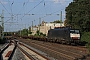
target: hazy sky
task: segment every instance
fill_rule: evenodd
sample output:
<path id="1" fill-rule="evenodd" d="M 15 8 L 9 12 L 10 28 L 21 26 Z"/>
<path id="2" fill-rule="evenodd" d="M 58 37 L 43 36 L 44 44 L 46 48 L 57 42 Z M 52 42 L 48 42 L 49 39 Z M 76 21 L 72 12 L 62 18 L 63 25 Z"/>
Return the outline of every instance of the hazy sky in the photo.
<path id="1" fill-rule="evenodd" d="M 19 30 L 25 28 L 27 28 L 32 25 L 32 20 L 34 24 L 34 25 L 38 25 L 39 23 L 39 19 L 40 17 L 42 22 L 43 20 L 46 22 L 51 22 L 56 20 L 60 20 L 60 13 L 62 10 L 62 21 L 66 20 L 65 19 L 65 8 L 70 4 L 68 3 L 72 2 L 72 0 L 0 0 L 0 15 L 2 14 L 2 10 L 4 10 L 4 31 L 14 31 Z M 1 21 L 0 23 L 1 25 Z"/>

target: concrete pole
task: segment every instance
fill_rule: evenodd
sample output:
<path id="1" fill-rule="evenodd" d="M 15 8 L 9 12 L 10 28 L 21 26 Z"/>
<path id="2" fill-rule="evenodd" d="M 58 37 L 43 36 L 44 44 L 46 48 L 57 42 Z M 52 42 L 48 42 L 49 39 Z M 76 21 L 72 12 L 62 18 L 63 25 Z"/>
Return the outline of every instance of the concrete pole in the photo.
<path id="1" fill-rule="evenodd" d="M 60 17 L 60 28 L 62 25 L 62 12 L 61 10 Z"/>
<path id="2" fill-rule="evenodd" d="M 33 30 L 33 20 L 32 22 L 32 32 Z"/>
<path id="3" fill-rule="evenodd" d="M 21 33 L 21 27 L 20 30 L 20 38 L 22 36 Z"/>
<path id="4" fill-rule="evenodd" d="M 41 18 L 39 18 L 39 36 L 40 34 L 40 30 Z"/>

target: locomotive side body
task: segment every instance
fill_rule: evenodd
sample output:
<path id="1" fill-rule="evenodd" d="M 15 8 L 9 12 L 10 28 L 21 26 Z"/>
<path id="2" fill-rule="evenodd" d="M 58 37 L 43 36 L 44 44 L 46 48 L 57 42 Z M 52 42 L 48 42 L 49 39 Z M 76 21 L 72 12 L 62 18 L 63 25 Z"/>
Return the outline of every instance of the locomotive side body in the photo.
<path id="1" fill-rule="evenodd" d="M 52 29 L 48 31 L 48 37 L 47 35 L 48 41 L 58 42 L 63 43 L 74 43 L 78 41 L 79 41 L 80 36 L 79 32 L 77 33 L 76 34 L 74 29 L 71 30 L 70 28 L 61 28 L 57 29 Z M 78 31 L 77 29 L 76 31 Z"/>

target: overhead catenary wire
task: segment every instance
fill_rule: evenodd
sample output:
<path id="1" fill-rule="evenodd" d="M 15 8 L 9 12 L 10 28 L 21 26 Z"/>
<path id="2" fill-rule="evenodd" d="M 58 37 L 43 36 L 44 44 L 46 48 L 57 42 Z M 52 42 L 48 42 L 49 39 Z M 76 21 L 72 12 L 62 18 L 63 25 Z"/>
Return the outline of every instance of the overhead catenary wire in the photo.
<path id="1" fill-rule="evenodd" d="M 9 0 L 8 0 L 10 9 L 12 11 L 11 5 Z"/>
<path id="2" fill-rule="evenodd" d="M 13 12 L 12 12 L 12 6 L 14 4 L 14 0 L 13 0 L 13 2 L 11 2 L 11 4 L 9 4 L 9 7 L 11 7 L 10 10 L 11 10 L 11 17 L 12 19 L 7 20 L 8 22 L 9 20 L 13 20 L 14 17 L 18 16 L 18 14 L 16 16 L 14 16 Z M 29 0 L 26 2 L 23 3 L 23 7 L 29 2 Z M 22 9 L 19 11 L 19 13 L 22 11 Z M 8 0 L 9 3 L 10 3 L 10 1 Z M 24 13 L 25 13 L 25 10 Z M 24 8 L 23 8 L 24 9 Z"/>
<path id="3" fill-rule="evenodd" d="M 9 13 L 12 19 L 13 19 L 12 7 L 10 8 L 11 12 L 11 13 L 8 11 L 1 1 L 0 2 L 1 4 L 8 13 L 8 15 Z M 12 6 L 14 2 L 13 0 L 13 3 L 11 5 Z M 10 19 L 6 21 L 12 20 Z M 10 2 L 9 0 L 7 1 Z M 9 6 L 10 7 L 10 3 Z"/>
<path id="4" fill-rule="evenodd" d="M 29 0 L 26 2 L 22 2 L 22 7 L 20 11 L 17 13 L 21 13 L 19 12 L 24 11 L 22 10 L 23 8 L 23 7 L 29 3 Z"/>
<path id="5" fill-rule="evenodd" d="M 27 13 L 31 12 L 32 10 L 36 8 L 39 4 L 43 2 L 45 0 L 43 0 L 41 1 L 29 11 Z"/>
<path id="6" fill-rule="evenodd" d="M 11 17 L 10 19 L 6 21 L 6 22 L 10 20 L 12 17 L 12 13 L 9 12 L 6 8 L 0 0 L 0 2 L 1 4 Z M 8 0 L 8 1 L 9 1 L 10 0 Z M 4 16 L 4 18 L 5 18 L 5 17 Z"/>
<path id="7" fill-rule="evenodd" d="M 11 12 L 13 16 L 12 9 L 12 5 L 14 4 L 14 0 L 11 4 Z"/>
<path id="8" fill-rule="evenodd" d="M 27 14 L 37 7 L 37 6 L 43 2 L 45 0 L 43 0 L 41 1 L 30 10 L 25 14 Z M 24 15 L 19 19 L 21 19 L 26 16 Z"/>
<path id="9" fill-rule="evenodd" d="M 44 2 L 44 4 L 43 4 L 45 9 L 46 9 L 45 6 L 46 6 L 46 2 L 43 0 L 41 2 L 34 7 L 27 13 L 22 17 L 22 18 L 27 14 L 30 12 L 41 3 Z M 44 11 L 46 12 L 45 16 L 39 18 L 43 18 L 51 15 L 57 12 L 62 11 L 60 10 L 47 14 L 46 10 Z M 28 14 L 31 15 L 38 15 L 36 14 Z M 58 14 L 57 14 L 55 15 L 60 15 Z"/>
<path id="10" fill-rule="evenodd" d="M 29 0 L 27 2 L 22 2 L 22 9 L 18 13 L 19 13 L 24 10 L 24 15 L 25 15 L 25 5 L 27 5 L 29 3 Z M 20 14 L 17 14 L 16 16 L 20 15 Z M 22 9 L 24 9 L 22 10 Z M 22 19 L 21 19 L 22 20 Z"/>
<path id="11" fill-rule="evenodd" d="M 11 2 L 8 0 L 10 9 L 11 10 L 11 14 L 0 0 L 0 2 L 1 4 L 8 13 L 9 15 L 10 13 L 11 18 L 6 21 L 6 22 L 13 19 L 14 17 L 14 15 L 12 11 L 12 6 L 14 3 L 14 1 L 14 0 L 13 1 L 13 2 L 9 3 Z M 29 1 L 30 0 L 28 0 L 28 1 Z"/>
<path id="12" fill-rule="evenodd" d="M 1 4 L 7 12 L 11 15 L 11 13 L 9 13 L 9 12 L 6 8 L 0 0 L 0 2 Z"/>
<path id="13" fill-rule="evenodd" d="M 37 4 L 34 8 L 31 9 L 28 13 L 34 9 L 36 7 L 42 2 L 45 0 L 42 0 L 41 2 Z M 25 6 L 26 2 L 25 3 L 24 1 L 23 6 Z M 14 1 L 13 1 L 11 5 L 15 4 L 14 3 Z M 44 8 L 46 4 L 44 1 Z M 24 13 L 24 15 L 23 18 L 25 15 Z M 32 15 L 34 15 L 33 13 Z M 28 1 L 29 1 L 30 0 L 28 0 Z M 10 1 L 9 0 L 9 2 L 10 2 Z M 27 13 L 26 12 L 26 14 L 27 14 Z M 47 13 L 46 12 L 46 14 L 47 14 Z"/>
<path id="14" fill-rule="evenodd" d="M 46 2 L 43 0 L 41 1 L 29 11 L 26 13 L 27 14 L 37 7 L 38 5 L 44 1 L 44 8 L 46 6 Z M 27 4 L 29 0 L 28 1 L 23 3 L 23 8 L 26 4 L 26 2 Z M 21 21 L 23 17 L 25 17 L 25 11 L 24 14 L 22 17 L 21 19 L 20 17 Z M 36 14 L 32 14 L 30 15 L 34 15 Z M 47 12 L 46 15 L 48 15 Z M 13 1 L 12 4 L 14 3 Z M 9 2 L 10 2 L 10 1 L 9 0 Z"/>
<path id="15" fill-rule="evenodd" d="M 30 21 L 33 17 L 31 16 L 31 18 L 30 18 L 30 15 L 33 15 L 35 18 L 33 20 L 37 20 L 38 18 L 42 18 L 42 19 L 46 17 L 48 18 L 48 16 L 50 17 L 51 15 L 59 15 L 58 12 L 60 13 L 61 10 L 59 10 L 57 9 L 58 11 L 55 11 L 55 10 L 53 11 L 52 9 L 50 10 L 50 8 L 52 8 L 49 3 L 49 7 L 51 7 L 49 8 L 50 12 L 48 13 L 48 11 L 47 12 L 48 0 L 39 0 L 37 4 L 34 4 L 35 6 L 32 9 L 30 8 L 31 6 L 28 8 L 28 5 L 27 4 L 30 2 L 30 3 L 36 3 L 37 1 L 35 2 L 35 0 L 33 2 L 30 2 L 30 0 L 24 0 L 24 1 L 16 1 L 14 0 L 14 2 L 13 2 L 13 0 L 11 1 L 11 0 L 7 0 L 9 2 L 9 5 L 10 5 L 10 11 L 8 10 L 8 13 L 10 13 L 11 16 L 13 14 L 13 18 L 15 18 L 15 16 L 18 16 L 19 13 L 22 14 L 18 17 L 18 19 L 17 19 L 19 21 L 20 19 L 23 20 L 23 17 L 27 17 L 26 15 L 28 15 L 29 17 L 28 18 Z M 42 8 L 39 9 L 39 12 L 38 11 L 34 11 L 39 13 L 32 13 L 34 9 L 35 10 L 36 7 L 39 5 L 40 6 L 43 3 L 42 7 L 45 9 L 43 11 L 44 13 L 41 13 L 41 10 Z M 19 3 L 19 5 L 21 5 L 19 9 L 22 9 L 20 11 L 19 10 L 17 10 L 17 15 L 14 14 L 14 11 L 15 10 L 14 7 L 16 3 Z M 7 18 L 7 20 L 9 22 L 9 20 L 11 20 L 11 18 L 8 20 Z M 6 6 L 2 3 L 4 6 L 6 8 Z M 26 11 L 26 8 L 28 8 L 28 10 Z M 13 13 L 11 13 L 11 8 Z M 51 2 L 51 0 L 49 0 L 49 2 Z M 17 7 L 15 7 L 16 9 Z M 37 15 L 37 17 L 35 17 Z M 13 6 L 11 7 L 11 6 Z M 26 12 L 28 12 L 26 13 Z M 23 13 L 25 13 L 23 14 Z M 15 3 L 15 4 L 14 3 Z M 6 10 L 6 9 L 5 9 Z M 24 9 L 25 9 L 25 10 Z M 30 9 L 30 10 L 29 10 Z M 29 11 L 28 10 L 29 10 Z M 18 11 L 19 11 L 19 12 Z M 44 11 L 45 11 L 45 12 Z M 54 11 L 55 11 L 55 12 Z M 35 15 L 35 16 L 34 15 Z M 22 18 L 21 18 L 22 17 Z M 24 23 L 25 23 L 25 22 Z"/>
<path id="16" fill-rule="evenodd" d="M 44 9 L 47 15 L 46 6 L 46 2 L 44 0 Z"/>

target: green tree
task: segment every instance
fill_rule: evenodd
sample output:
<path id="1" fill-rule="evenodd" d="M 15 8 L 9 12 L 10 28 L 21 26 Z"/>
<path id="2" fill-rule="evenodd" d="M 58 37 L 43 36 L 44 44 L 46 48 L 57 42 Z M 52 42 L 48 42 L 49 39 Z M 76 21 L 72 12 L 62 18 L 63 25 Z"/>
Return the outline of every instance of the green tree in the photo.
<path id="1" fill-rule="evenodd" d="M 25 29 L 21 30 L 21 35 L 24 36 L 28 36 L 28 29 Z"/>
<path id="2" fill-rule="evenodd" d="M 32 33 L 30 30 L 29 34 L 31 35 Z"/>
<path id="3" fill-rule="evenodd" d="M 50 23 L 62 23 L 62 21 L 60 20 L 56 20 L 53 22 Z"/>
<path id="4" fill-rule="evenodd" d="M 68 7 L 66 7 L 66 16 L 65 25 L 68 26 L 72 26 L 72 28 L 77 28 L 81 30 L 82 32 L 85 31 L 90 31 L 90 0 L 72 0 L 74 1 L 70 3 Z"/>
<path id="5" fill-rule="evenodd" d="M 35 35 L 36 36 L 45 37 L 47 35 L 45 34 L 44 34 L 38 30 L 37 31 Z"/>
<path id="6" fill-rule="evenodd" d="M 54 23 L 62 23 L 62 21 L 61 20 L 58 20 L 54 21 Z"/>

